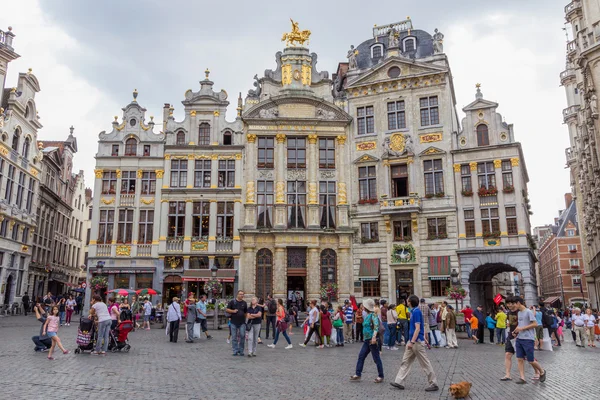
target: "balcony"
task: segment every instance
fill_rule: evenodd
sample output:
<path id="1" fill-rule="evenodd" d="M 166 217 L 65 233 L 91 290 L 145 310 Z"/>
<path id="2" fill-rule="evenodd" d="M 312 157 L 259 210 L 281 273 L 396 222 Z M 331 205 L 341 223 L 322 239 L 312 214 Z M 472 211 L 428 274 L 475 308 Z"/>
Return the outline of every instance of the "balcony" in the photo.
<path id="1" fill-rule="evenodd" d="M 574 78 L 576 74 L 575 75 L 575 70 L 571 69 L 568 69 L 560 73 L 560 77 L 561 85 L 564 85 L 567 80 L 571 78 Z"/>
<path id="2" fill-rule="evenodd" d="M 421 200 L 417 194 L 412 194 L 407 197 L 399 197 L 395 198 L 383 199 L 380 202 L 380 212 L 383 214 L 406 213 L 421 212 Z"/>
<path id="3" fill-rule="evenodd" d="M 121 194 L 120 197 L 120 205 L 123 206 L 134 206 L 135 202 L 135 194 Z"/>
<path id="4" fill-rule="evenodd" d="M 578 46 L 576 40 L 572 40 L 567 43 L 567 55 L 570 57 L 576 53 Z"/>
<path id="5" fill-rule="evenodd" d="M 580 14 L 582 7 L 581 0 L 573 0 L 572 2 L 567 5 L 564 9 L 565 13 L 565 17 L 569 22 L 571 18 L 571 17 L 575 15 L 579 12 Z"/>
<path id="6" fill-rule="evenodd" d="M 12 50 L 13 48 L 12 46 L 14 34 L 10 31 L 10 27 L 8 32 L 7 32 L 0 30 L 0 45 L 4 45 L 10 49 Z"/>
<path id="7" fill-rule="evenodd" d="M 569 119 L 578 117 L 577 116 L 577 114 L 581 106 L 577 105 L 573 105 L 563 110 L 563 119 L 565 124 Z"/>
<path id="8" fill-rule="evenodd" d="M 184 237 L 171 237 L 166 239 L 166 251 L 169 252 L 182 252 L 183 250 Z"/>
<path id="9" fill-rule="evenodd" d="M 111 252 L 112 248 L 111 244 L 98 244 L 96 248 L 96 256 L 99 257 L 109 257 L 112 255 Z"/>
<path id="10" fill-rule="evenodd" d="M 138 244 L 137 247 L 137 256 L 140 257 L 150 257 L 152 252 L 152 244 Z"/>
<path id="11" fill-rule="evenodd" d="M 233 251 L 233 240 L 229 238 L 217 238 L 216 240 L 215 247 L 215 251 L 218 252 L 229 252 Z"/>
<path id="12" fill-rule="evenodd" d="M 576 161 L 577 153 L 574 147 L 570 147 L 565 149 L 566 161 L 568 165 L 575 162 Z"/>

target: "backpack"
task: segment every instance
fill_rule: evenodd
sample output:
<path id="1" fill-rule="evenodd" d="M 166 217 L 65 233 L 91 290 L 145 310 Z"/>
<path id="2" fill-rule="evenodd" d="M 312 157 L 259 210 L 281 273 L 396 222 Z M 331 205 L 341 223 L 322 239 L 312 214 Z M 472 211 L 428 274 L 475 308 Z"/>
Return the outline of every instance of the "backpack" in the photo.
<path id="1" fill-rule="evenodd" d="M 554 329 L 558 328 L 558 322 L 557 318 L 553 316 L 552 319 L 552 321 L 551 328 Z"/>
<path id="2" fill-rule="evenodd" d="M 277 311 L 277 305 L 275 301 L 276 300 L 271 300 L 268 305 L 268 312 L 273 315 L 275 315 Z"/>
<path id="3" fill-rule="evenodd" d="M 290 321 L 290 315 L 288 311 L 285 311 L 285 312 L 283 320 L 285 323 L 289 323 Z"/>
<path id="4" fill-rule="evenodd" d="M 549 309 L 543 308 L 542 311 L 542 324 L 544 328 L 548 328 L 553 326 L 554 322 L 554 318 Z"/>

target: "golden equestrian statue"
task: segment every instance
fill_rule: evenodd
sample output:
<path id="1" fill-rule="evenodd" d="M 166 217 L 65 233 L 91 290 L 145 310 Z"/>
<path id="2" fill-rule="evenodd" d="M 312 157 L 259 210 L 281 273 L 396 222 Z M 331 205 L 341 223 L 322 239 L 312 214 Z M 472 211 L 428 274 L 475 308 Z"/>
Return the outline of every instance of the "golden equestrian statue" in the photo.
<path id="1" fill-rule="evenodd" d="M 292 27 L 292 32 L 286 33 L 283 34 L 282 41 L 286 41 L 286 46 L 294 45 L 295 44 L 302 45 L 306 42 L 308 42 L 311 32 L 310 30 L 306 30 L 300 31 L 298 25 L 299 24 L 291 19 Z"/>

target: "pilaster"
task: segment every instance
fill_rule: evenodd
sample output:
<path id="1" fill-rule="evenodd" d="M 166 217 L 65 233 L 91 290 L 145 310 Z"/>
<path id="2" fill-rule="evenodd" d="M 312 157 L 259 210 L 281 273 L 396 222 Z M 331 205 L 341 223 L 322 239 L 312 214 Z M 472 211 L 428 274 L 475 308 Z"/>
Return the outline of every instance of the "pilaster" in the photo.
<path id="1" fill-rule="evenodd" d="M 285 256 L 285 247 L 276 247 L 275 249 L 273 271 L 273 288 L 274 298 L 279 298 L 286 299 L 287 273 L 286 263 Z"/>
<path id="2" fill-rule="evenodd" d="M 318 266 L 320 265 L 319 260 L 319 248 L 309 248 L 308 258 L 307 262 L 308 268 L 306 280 L 307 280 L 306 285 L 307 294 L 305 298 L 307 300 L 316 299 L 320 298 L 320 269 Z"/>
<path id="3" fill-rule="evenodd" d="M 319 208 L 318 195 L 318 182 L 317 175 L 319 166 L 318 161 L 318 150 L 317 146 L 318 138 L 317 134 L 311 134 L 306 138 L 308 139 L 307 160 L 308 193 L 308 228 L 317 229 L 320 227 L 318 215 Z"/>

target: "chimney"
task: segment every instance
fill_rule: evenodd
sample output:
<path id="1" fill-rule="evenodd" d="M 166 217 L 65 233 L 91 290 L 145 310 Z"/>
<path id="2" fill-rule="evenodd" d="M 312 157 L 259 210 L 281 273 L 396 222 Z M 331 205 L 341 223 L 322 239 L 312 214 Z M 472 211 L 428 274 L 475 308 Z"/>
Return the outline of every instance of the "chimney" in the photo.
<path id="1" fill-rule="evenodd" d="M 571 193 L 567 193 L 564 195 L 565 203 L 565 207 L 568 208 L 571 204 L 573 200 L 572 195 Z"/>

